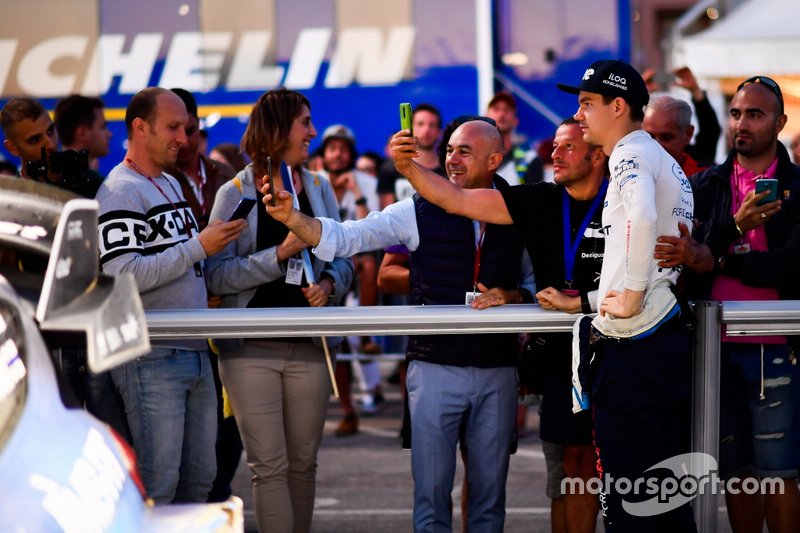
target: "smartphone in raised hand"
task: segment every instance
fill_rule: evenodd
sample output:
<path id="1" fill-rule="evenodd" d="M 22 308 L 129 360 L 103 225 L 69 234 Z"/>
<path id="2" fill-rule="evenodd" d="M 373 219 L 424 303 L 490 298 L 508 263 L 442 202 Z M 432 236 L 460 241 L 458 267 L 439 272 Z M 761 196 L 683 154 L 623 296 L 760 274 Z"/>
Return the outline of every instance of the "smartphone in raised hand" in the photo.
<path id="1" fill-rule="evenodd" d="M 399 107 L 400 118 L 400 122 L 401 130 L 408 129 L 413 137 L 412 110 L 410 103 L 401 103 Z"/>
<path id="2" fill-rule="evenodd" d="M 269 191 L 272 196 L 270 202 L 271 206 L 275 207 L 277 204 L 277 200 L 276 196 L 277 192 L 274 185 L 273 173 L 271 157 L 267 156 L 267 175 L 269 186 Z"/>

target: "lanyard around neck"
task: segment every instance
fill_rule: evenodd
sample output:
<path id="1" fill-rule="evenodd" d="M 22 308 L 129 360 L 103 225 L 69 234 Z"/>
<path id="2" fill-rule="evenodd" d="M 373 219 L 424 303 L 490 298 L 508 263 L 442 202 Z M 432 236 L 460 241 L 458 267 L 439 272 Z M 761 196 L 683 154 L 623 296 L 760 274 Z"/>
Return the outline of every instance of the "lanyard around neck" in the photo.
<path id="1" fill-rule="evenodd" d="M 150 176 L 130 158 L 126 157 L 125 160 L 135 171 L 147 179 L 160 193 L 173 209 L 181 220 L 189 238 L 192 238 L 192 232 L 191 227 L 184 216 L 183 212 L 178 209 L 174 203 L 158 184 L 156 183 L 154 179 Z M 172 184 L 168 179 L 167 181 L 176 197 L 180 200 L 180 196 Z"/>
<path id="2" fill-rule="evenodd" d="M 562 200 L 563 248 L 565 272 L 565 280 L 568 287 L 571 288 L 575 261 L 578 253 L 578 249 L 588 226 L 604 198 L 608 187 L 608 181 L 604 180 L 588 211 L 582 221 L 573 242 L 571 238 L 571 228 L 570 197 L 566 189 L 562 189 Z"/>
<path id="3" fill-rule="evenodd" d="M 301 210 L 298 197 L 295 191 L 291 166 L 285 163 L 280 163 L 280 174 L 285 191 L 286 190 L 292 194 L 293 207 L 299 212 Z M 316 284 L 316 278 L 308 248 L 303 248 L 300 252 L 307 283 L 310 285 Z"/>
<path id="4" fill-rule="evenodd" d="M 485 235 L 486 227 L 485 223 L 480 223 L 481 225 L 479 237 L 476 243 L 475 247 L 476 249 L 474 258 L 473 279 L 473 292 L 477 292 L 478 277 L 480 268 L 481 256 L 481 251 L 484 240 Z"/>

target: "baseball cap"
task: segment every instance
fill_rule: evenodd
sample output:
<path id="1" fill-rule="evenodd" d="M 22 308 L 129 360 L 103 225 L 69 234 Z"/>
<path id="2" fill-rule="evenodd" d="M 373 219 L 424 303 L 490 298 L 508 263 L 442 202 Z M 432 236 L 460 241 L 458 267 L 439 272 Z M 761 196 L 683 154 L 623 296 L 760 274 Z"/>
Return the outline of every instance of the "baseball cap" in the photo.
<path id="1" fill-rule="evenodd" d="M 341 124 L 333 124 L 324 130 L 322 140 L 322 150 L 325 150 L 329 142 L 333 139 L 340 139 L 346 142 L 349 147 L 354 163 L 357 155 L 355 143 L 356 143 L 355 137 L 351 129 Z"/>
<path id="2" fill-rule="evenodd" d="M 497 103 L 503 102 L 510 106 L 510 107 L 516 111 L 517 107 L 516 101 L 511 93 L 504 91 L 495 94 L 490 101 L 487 108 L 493 108 Z"/>
<path id="3" fill-rule="evenodd" d="M 345 140 L 354 145 L 355 143 L 355 137 L 352 130 L 342 124 L 334 124 L 325 129 L 322 139 L 323 143 L 324 143 L 330 139 L 337 138 Z"/>
<path id="4" fill-rule="evenodd" d="M 572 94 L 578 94 L 583 91 L 599 94 L 613 98 L 621 97 L 632 106 L 646 106 L 649 100 L 649 93 L 642 77 L 639 72 L 627 63 L 620 60 L 601 60 L 592 64 L 585 72 L 579 86 L 574 86 L 558 83 L 557 87 L 562 91 Z"/>

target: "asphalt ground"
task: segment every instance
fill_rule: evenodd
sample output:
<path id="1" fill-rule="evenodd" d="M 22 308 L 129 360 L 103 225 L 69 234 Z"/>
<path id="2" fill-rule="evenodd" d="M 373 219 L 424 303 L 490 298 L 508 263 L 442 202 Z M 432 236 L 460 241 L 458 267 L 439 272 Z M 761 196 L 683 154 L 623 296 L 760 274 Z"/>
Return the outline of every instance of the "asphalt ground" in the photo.
<path id="1" fill-rule="evenodd" d="M 399 386 L 384 384 L 385 404 L 377 414 L 360 417 L 359 433 L 346 437 L 335 437 L 334 432 L 342 416 L 338 401 L 331 398 L 318 463 L 316 504 L 312 532 L 395 533 L 413 531 L 412 520 L 413 488 L 410 465 L 410 452 L 401 449 L 399 434 L 401 424 L 402 404 Z M 520 440 L 517 453 L 511 457 L 507 486 L 507 499 L 505 532 L 546 533 L 550 531 L 549 500 L 545 494 L 546 467 L 538 434 L 538 418 L 535 405 L 528 409 L 526 433 Z M 257 532 L 250 490 L 250 475 L 244 454 L 233 485 L 234 493 L 244 500 L 246 532 Z M 459 461 L 453 493 L 454 510 L 453 531 L 461 531 L 460 499 L 463 470 Z M 723 507 L 719 514 L 719 533 L 730 532 Z M 598 520 L 597 532 L 603 531 L 602 522 Z M 393 363 L 385 362 L 386 369 L 390 370 Z"/>

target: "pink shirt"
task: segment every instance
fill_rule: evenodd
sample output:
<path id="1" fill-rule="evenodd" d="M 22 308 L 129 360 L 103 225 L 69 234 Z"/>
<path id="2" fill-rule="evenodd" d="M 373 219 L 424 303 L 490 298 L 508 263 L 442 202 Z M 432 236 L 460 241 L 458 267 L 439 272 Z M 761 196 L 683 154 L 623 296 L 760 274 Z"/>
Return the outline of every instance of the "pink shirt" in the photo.
<path id="1" fill-rule="evenodd" d="M 711 296 L 712 300 L 727 301 L 742 301 L 775 300 L 781 299 L 776 288 L 754 287 L 746 285 L 738 279 L 721 274 L 717 276 L 712 286 Z M 737 212 L 747 194 L 755 190 L 755 180 L 761 178 L 774 178 L 778 162 L 777 157 L 763 174 L 757 176 L 752 172 L 742 167 L 735 160 L 733 172 L 730 177 L 731 189 L 733 193 L 731 211 L 732 215 Z M 745 253 L 749 251 L 768 251 L 768 245 L 765 224 L 760 225 L 749 231 L 740 239 L 734 242 L 728 251 L 729 254 Z M 724 335 L 721 341 L 726 342 L 772 344 L 785 344 L 788 339 L 784 336 L 739 336 L 731 337 Z"/>

